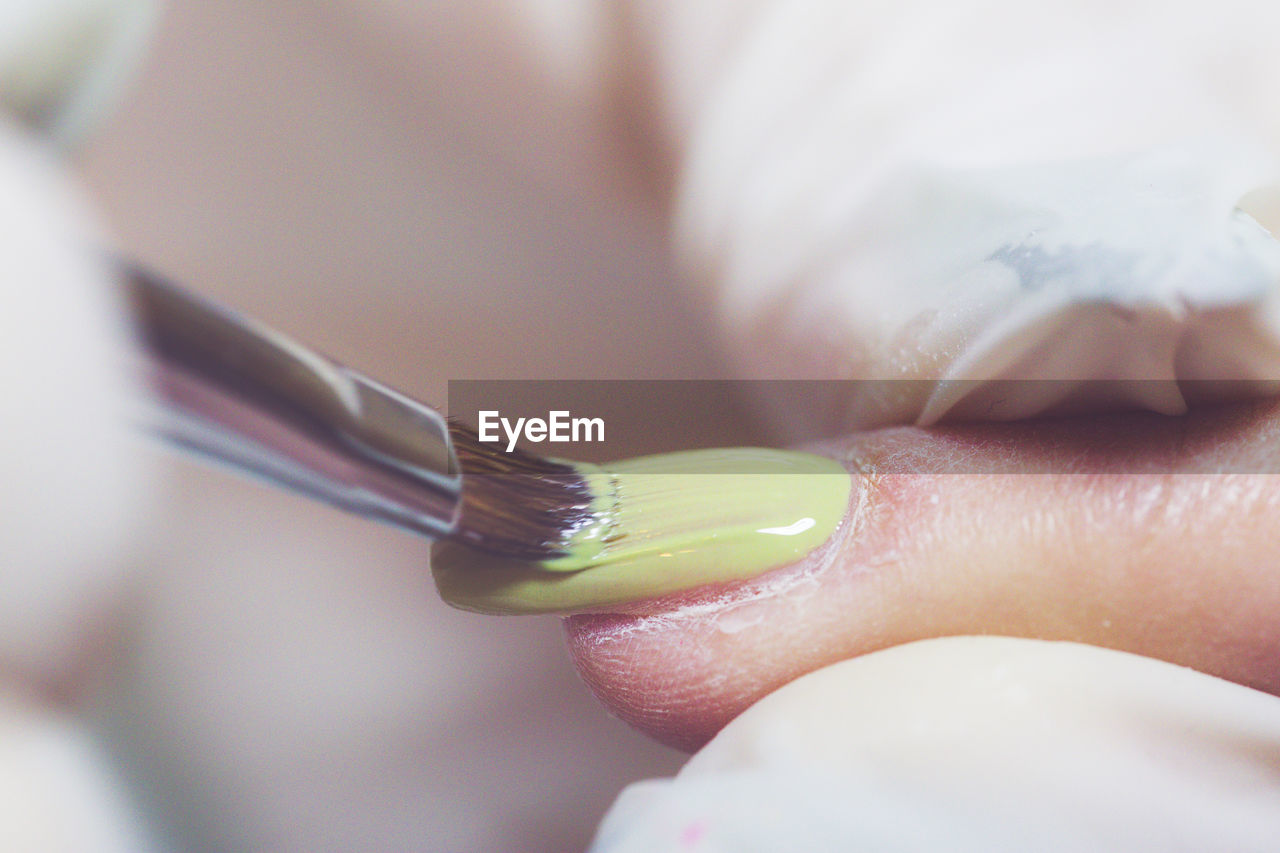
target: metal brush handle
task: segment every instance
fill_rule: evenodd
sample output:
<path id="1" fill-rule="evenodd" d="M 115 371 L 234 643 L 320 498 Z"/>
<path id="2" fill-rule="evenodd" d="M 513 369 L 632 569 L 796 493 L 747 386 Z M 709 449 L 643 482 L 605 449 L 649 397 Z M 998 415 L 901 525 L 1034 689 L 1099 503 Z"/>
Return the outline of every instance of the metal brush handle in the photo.
<path id="1" fill-rule="evenodd" d="M 461 479 L 445 419 L 436 411 L 305 348 L 274 331 L 218 305 L 188 293 L 139 267 L 126 264 L 123 269 L 139 332 L 162 407 L 151 414 L 151 428 L 174 443 L 348 510 L 435 538 L 451 534 L 456 528 L 461 502 Z"/>

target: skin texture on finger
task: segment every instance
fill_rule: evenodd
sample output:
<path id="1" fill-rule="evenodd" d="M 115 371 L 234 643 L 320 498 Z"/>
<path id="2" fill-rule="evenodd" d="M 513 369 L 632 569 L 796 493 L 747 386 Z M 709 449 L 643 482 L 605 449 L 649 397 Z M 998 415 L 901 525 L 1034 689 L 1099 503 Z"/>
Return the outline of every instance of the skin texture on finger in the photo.
<path id="1" fill-rule="evenodd" d="M 1170 661 L 1276 694 L 1280 691 L 1280 579 L 1273 541 L 1280 500 L 1280 479 L 1271 474 L 1280 462 L 1280 404 L 1271 401 L 1203 409 L 1181 418 L 1135 414 L 1055 421 L 965 425 L 939 429 L 895 428 L 860 434 L 818 447 L 857 474 L 848 518 L 829 543 L 798 563 L 745 582 L 709 588 L 630 606 L 625 613 L 574 616 L 566 622 L 571 653 L 588 684 L 619 716 L 665 743 L 685 749 L 697 748 L 747 706 L 794 678 L 837 661 L 915 640 L 951 635 L 988 634 L 1082 642 Z"/>

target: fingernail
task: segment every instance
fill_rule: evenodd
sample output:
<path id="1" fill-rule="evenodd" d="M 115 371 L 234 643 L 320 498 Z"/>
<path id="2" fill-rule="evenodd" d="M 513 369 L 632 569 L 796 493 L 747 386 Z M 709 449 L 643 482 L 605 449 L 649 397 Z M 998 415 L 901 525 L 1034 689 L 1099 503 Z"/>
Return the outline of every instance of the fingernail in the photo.
<path id="1" fill-rule="evenodd" d="M 710 584 L 748 578 L 797 561 L 829 539 L 845 518 L 853 481 L 847 471 L 836 461 L 808 453 L 756 448 L 733 448 L 691 451 L 638 458 L 595 468 L 581 465 L 601 505 L 600 522 L 582 533 L 567 556 L 543 563 L 499 558 L 452 543 L 439 543 L 432 549 L 432 570 L 441 596 L 453 606 L 480 612 L 514 614 L 585 611 L 615 606 Z"/>

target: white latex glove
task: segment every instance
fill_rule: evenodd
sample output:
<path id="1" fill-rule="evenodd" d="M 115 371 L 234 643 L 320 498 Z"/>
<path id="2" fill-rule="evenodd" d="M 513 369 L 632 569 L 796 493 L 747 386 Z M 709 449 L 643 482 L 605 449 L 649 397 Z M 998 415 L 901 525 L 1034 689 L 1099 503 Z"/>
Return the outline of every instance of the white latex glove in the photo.
<path id="1" fill-rule="evenodd" d="M 802 677 L 752 706 L 691 759 L 675 779 L 639 783 L 625 790 L 601 826 L 592 853 L 689 850 L 701 853 L 748 853 L 780 850 L 989 853 L 1008 851 L 1161 851 L 1272 851 L 1280 826 L 1274 768 L 1280 749 L 1280 699 L 1198 673 L 1141 657 L 1081 645 L 1000 638 L 964 637 L 919 642 L 857 658 Z"/>
<path id="2" fill-rule="evenodd" d="M 124 418 L 133 384 L 125 369 L 127 349 L 122 309 L 111 291 L 111 270 L 92 251 L 104 243 L 76 186 L 62 172 L 40 132 L 52 132 L 63 140 L 82 129 L 114 79 L 142 3 L 0 2 L 0 100 L 9 112 L 0 114 L 0 281 L 6 308 L 0 312 L 0 355 L 6 392 L 0 399 L 0 504 L 5 510 L 0 525 L 0 791 L 0 849 L 42 851 L 131 851 L 144 849 L 129 810 L 88 738 L 52 697 L 74 689 L 75 672 L 93 659 L 99 631 L 124 590 L 129 542 L 146 510 L 149 472 Z"/>
<path id="3" fill-rule="evenodd" d="M 1010 0 L 867 2 L 680 3 L 645 1 L 657 86 L 679 168 L 676 237 L 689 275 L 712 295 L 730 348 L 747 375 L 765 378 L 927 380 L 831 389 L 826 405 L 777 412 L 782 428 L 811 435 L 896 422 L 932 423 L 943 418 L 1017 419 L 1056 409 L 1129 406 L 1176 414 L 1188 406 L 1186 379 L 1274 379 L 1280 372 L 1280 246 L 1237 206 L 1277 185 L 1280 127 L 1270 103 L 1280 70 L 1271 37 L 1280 24 L 1277 7 L 1252 2 L 1078 3 L 1049 7 Z M 994 380 L 1064 380 L 1019 388 L 989 386 Z M 969 380 L 970 385 L 938 386 L 941 379 Z"/>

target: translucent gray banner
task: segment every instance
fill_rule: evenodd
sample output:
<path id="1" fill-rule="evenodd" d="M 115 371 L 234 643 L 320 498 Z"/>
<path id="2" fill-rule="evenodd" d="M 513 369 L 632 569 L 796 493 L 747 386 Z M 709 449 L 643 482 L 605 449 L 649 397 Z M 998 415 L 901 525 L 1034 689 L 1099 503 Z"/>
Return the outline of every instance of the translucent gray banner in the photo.
<path id="1" fill-rule="evenodd" d="M 1280 383 L 1196 382 L 1113 383 L 1039 380 L 971 382 L 903 381 L 521 380 L 456 380 L 449 383 L 448 412 L 452 419 L 473 429 L 499 453 L 515 448 L 540 455 L 592 462 L 711 447 L 809 445 L 875 473 L 1051 474 L 1280 473 Z M 931 406 L 943 419 L 925 428 L 913 424 Z M 689 457 L 690 473 L 696 473 L 698 457 Z"/>

